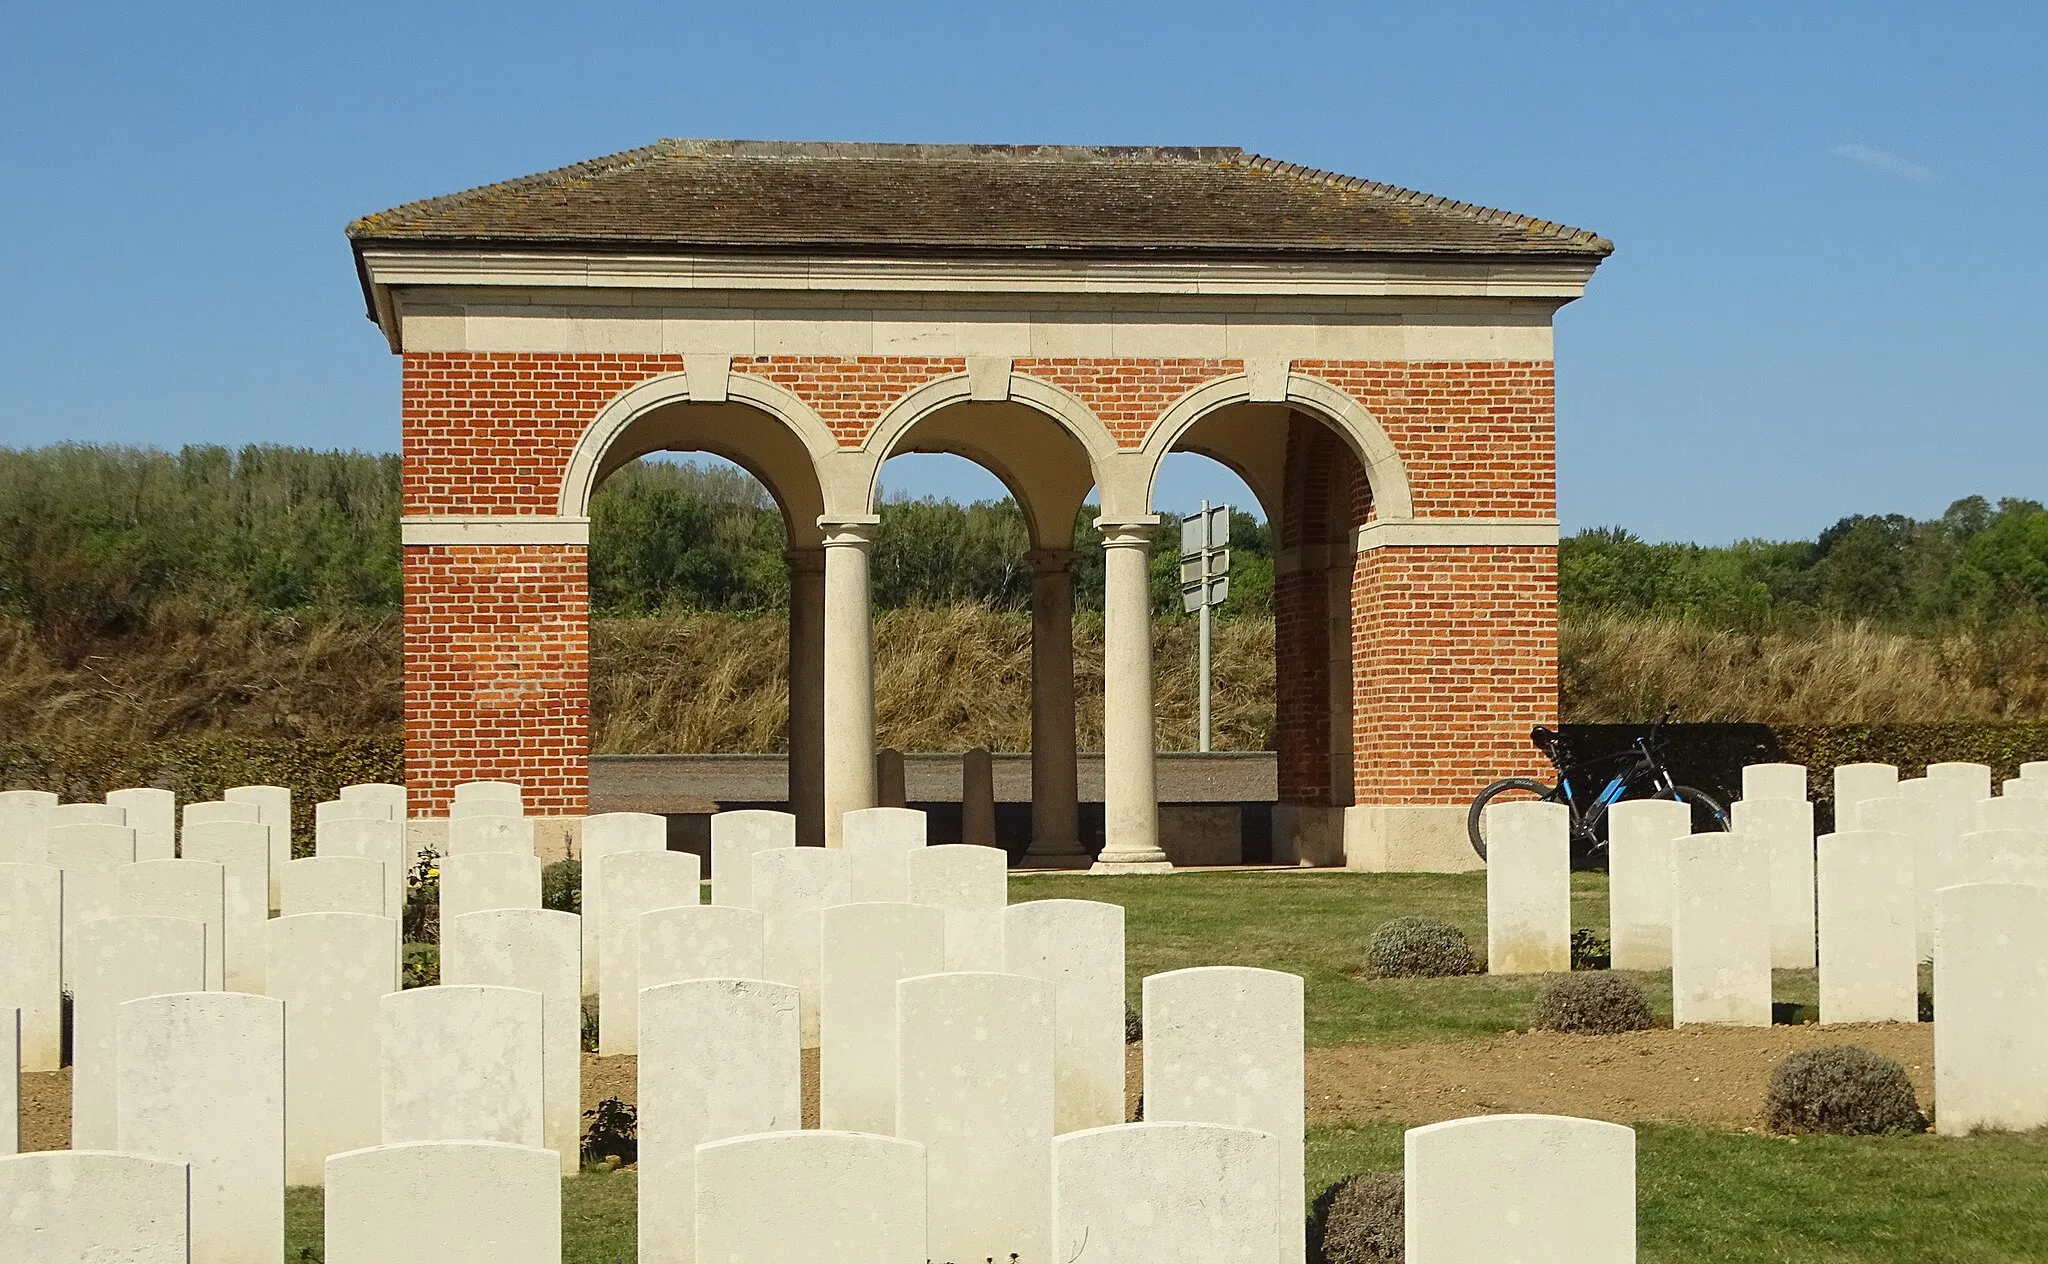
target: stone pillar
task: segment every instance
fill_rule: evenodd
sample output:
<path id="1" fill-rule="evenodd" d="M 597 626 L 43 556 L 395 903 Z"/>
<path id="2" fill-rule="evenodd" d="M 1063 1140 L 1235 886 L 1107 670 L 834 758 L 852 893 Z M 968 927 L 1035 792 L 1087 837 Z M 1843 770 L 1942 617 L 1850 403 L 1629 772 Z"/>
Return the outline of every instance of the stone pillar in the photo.
<path id="1" fill-rule="evenodd" d="M 823 702 L 824 840 L 828 847 L 839 846 L 841 817 L 846 812 L 875 806 L 875 715 L 869 573 L 870 552 L 879 516 L 820 520 L 824 538 Z"/>
<path id="2" fill-rule="evenodd" d="M 1097 873 L 1164 872 L 1172 867 L 1158 844 L 1158 810 L 1155 769 L 1156 735 L 1153 696 L 1148 558 L 1151 523 L 1098 522 L 1105 550 L 1104 661 L 1105 687 L 1105 846 L 1091 868 Z"/>
<path id="3" fill-rule="evenodd" d="M 1039 548 L 1027 555 L 1033 569 L 1032 617 L 1032 839 L 1018 867 L 1051 869 L 1086 868 L 1091 860 L 1078 838 L 1078 785 L 1072 639 L 1072 550 Z"/>
<path id="4" fill-rule="evenodd" d="M 797 838 L 800 845 L 821 846 L 825 838 L 824 697 L 825 555 L 821 549 L 793 549 L 785 553 L 789 579 L 788 770 L 790 812 L 797 818 Z"/>

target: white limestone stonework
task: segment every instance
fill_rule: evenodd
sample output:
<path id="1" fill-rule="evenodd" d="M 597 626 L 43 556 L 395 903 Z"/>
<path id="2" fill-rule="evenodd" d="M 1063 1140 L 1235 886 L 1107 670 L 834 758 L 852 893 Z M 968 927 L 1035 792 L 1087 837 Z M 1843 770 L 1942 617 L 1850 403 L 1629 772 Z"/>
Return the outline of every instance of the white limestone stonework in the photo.
<path id="1" fill-rule="evenodd" d="M 236 993 L 212 992 L 158 995 L 126 1002 L 118 1012 L 118 1148 L 123 1152 L 167 1158 L 190 1164 L 190 1211 L 193 1260 L 216 1264 L 276 1264 L 284 1251 L 285 1005 L 272 998 Z"/>
<path id="2" fill-rule="evenodd" d="M 1569 812 L 1565 804 L 1533 801 L 1495 803 L 1487 808 L 1487 884 L 1488 974 L 1509 974 L 1569 971 L 1571 934 Z"/>
<path id="3" fill-rule="evenodd" d="M 1674 840 L 1690 835 L 1690 806 L 1669 800 L 1647 799 L 1618 802 L 1609 809 L 1609 886 L 1612 968 L 1628 970 L 1666 970 L 1671 965 L 1671 858 Z"/>
<path id="4" fill-rule="evenodd" d="M 1775 969 L 1813 969 L 1816 963 L 1814 806 L 1802 798 L 1741 799 L 1732 805 L 1731 831 L 1756 840 L 1764 850 L 1768 870 L 1772 963 Z"/>
<path id="5" fill-rule="evenodd" d="M 246 801 L 215 800 L 186 803 L 181 810 L 181 843 L 184 831 L 195 826 L 227 822 L 261 823 L 261 806 L 255 803 Z"/>
<path id="6" fill-rule="evenodd" d="M 384 863 L 359 856 L 326 855 L 287 861 L 280 882 L 280 913 L 285 916 L 322 912 L 343 912 L 382 916 L 399 916 L 403 907 L 387 907 L 388 887 Z"/>
<path id="7" fill-rule="evenodd" d="M 225 948 L 225 986 L 229 990 L 262 994 L 265 990 L 265 955 L 264 924 L 270 919 L 270 859 L 274 846 L 270 828 L 258 822 L 225 820 L 192 824 L 189 819 L 180 841 L 184 858 L 219 864 L 226 872 Z"/>
<path id="8" fill-rule="evenodd" d="M 534 820 L 518 815 L 483 814 L 449 817 L 446 856 L 451 857 L 482 853 L 508 853 L 528 857 L 536 856 Z"/>
<path id="9" fill-rule="evenodd" d="M 943 971 L 945 958 L 945 919 L 943 910 L 901 902 L 862 902 L 825 907 L 821 914 L 820 1029 L 819 1088 L 821 1128 L 887 1134 L 895 1127 L 897 1058 L 897 983 L 902 979 Z"/>
<path id="10" fill-rule="evenodd" d="M 320 826 L 316 834 L 316 857 L 347 857 L 375 861 L 384 866 L 385 916 L 399 916 L 404 908 L 410 855 L 403 820 L 388 818 L 357 817 L 335 819 Z M 378 806 L 373 800 L 364 806 Z"/>
<path id="11" fill-rule="evenodd" d="M 1917 1020 L 1918 957 L 1915 932 L 1913 846 L 1903 835 L 1873 831 L 1852 831 L 1825 835 L 1819 841 L 1819 1010 L 1821 1023 L 1912 1022 Z"/>
<path id="12" fill-rule="evenodd" d="M 944 973 L 906 979 L 897 984 L 899 1068 L 894 1134 L 926 1147 L 930 1248 L 933 1260 L 1007 1260 L 1013 1251 L 1024 1260 L 1049 1260 L 1051 1227 L 1050 1189 L 1054 1107 L 1055 986 L 1043 980 L 1002 973 Z"/>
<path id="13" fill-rule="evenodd" d="M 1932 899 L 1937 871 L 1960 822 L 1954 819 L 1953 805 L 1935 794 L 1929 783 L 1916 779 L 1900 783 L 1900 793 L 1890 798 L 1872 799 L 1861 802 L 1852 813 L 1850 830 L 1870 830 L 1901 835 L 1909 839 L 1914 857 L 1914 875 L 1916 946 L 1921 960 L 1932 957 Z"/>
<path id="14" fill-rule="evenodd" d="M 878 807 L 846 812 L 842 822 L 842 848 L 851 861 L 852 900 L 856 902 L 903 902 L 907 900 L 907 858 L 912 851 L 927 846 L 926 819 L 922 811 L 898 807 Z"/>
<path id="15" fill-rule="evenodd" d="M 694 1258 L 697 1147 L 702 1143 L 749 1134 L 795 1130 L 801 1126 L 801 1061 L 799 997 L 795 988 L 758 979 L 707 978 L 647 987 L 641 994 L 641 1051 L 638 1063 L 638 1259 L 645 1264 L 689 1264 Z"/>
<path id="16" fill-rule="evenodd" d="M 1636 1164 L 1634 1130 L 1620 1125 L 1578 1118 L 1506 1113 L 1455 1120 L 1407 1130 L 1404 1142 L 1406 1260 L 1411 1264 L 1475 1264 L 1480 1261 L 1515 1261 L 1519 1264 L 1632 1264 L 1636 1257 Z"/>
<path id="17" fill-rule="evenodd" d="M 836 848 L 797 847 L 757 852 L 753 862 L 752 895 L 764 918 L 764 947 L 767 978 L 799 988 L 804 1046 L 817 1047 L 819 1039 L 820 913 L 824 907 L 848 903 L 851 898 L 851 864 L 844 851 Z"/>
<path id="18" fill-rule="evenodd" d="M 386 994 L 379 1002 L 381 1132 L 384 1145 L 416 1141 L 492 1141 L 530 1147 L 542 1145 L 544 1084 L 543 1041 L 544 1005 L 541 993 L 512 987 L 443 984 Z"/>
<path id="19" fill-rule="evenodd" d="M 1197 967 L 1148 976 L 1143 981 L 1145 1119 L 1149 1121 L 1224 1124 L 1268 1133 L 1278 1141 L 1278 1187 L 1282 1206 L 1305 1206 L 1305 1032 L 1303 980 L 1297 975 L 1246 967 Z M 1306 1240 L 1294 1221 L 1287 1220 L 1279 1247 L 1279 1264 L 1299 1264 L 1306 1258 Z"/>
<path id="20" fill-rule="evenodd" d="M 663 816 L 645 813 L 603 813 L 590 816 L 584 822 L 579 863 L 583 953 L 583 989 L 586 994 L 598 993 L 601 975 L 603 908 L 601 878 L 605 858 L 615 853 L 630 851 L 662 851 L 666 849 L 667 823 Z"/>
<path id="21" fill-rule="evenodd" d="M 321 850 L 323 837 L 333 824 L 347 820 L 373 819 L 378 820 L 399 820 L 388 804 L 374 799 L 338 799 L 315 804 L 315 839 L 316 855 Z"/>
<path id="22" fill-rule="evenodd" d="M 1120 905 L 1080 900 L 1043 900 L 1010 905 L 1006 910 L 1005 949 L 1007 972 L 1050 981 L 1056 988 L 1056 1086 L 1055 1129 L 1057 1134 L 1121 1123 L 1125 1117 L 1124 1073 L 1125 957 L 1124 910 Z"/>
<path id="23" fill-rule="evenodd" d="M 1984 883 L 2019 883 L 2048 887 L 2048 833 L 2029 829 L 1987 828 L 1966 832 L 1958 838 L 1937 875 L 1937 887 Z"/>
<path id="24" fill-rule="evenodd" d="M 399 925 L 397 920 L 356 914 L 326 913 L 283 917 L 268 923 L 267 994 L 285 1002 L 287 1083 L 286 1152 L 287 1183 L 314 1186 L 323 1182 L 328 1156 L 377 1144 L 381 1131 L 378 1017 L 381 997 L 399 990 Z"/>
<path id="25" fill-rule="evenodd" d="M 506 781 L 475 781 L 458 784 L 453 790 L 452 803 L 467 806 L 485 802 L 503 805 L 494 810 L 512 815 L 523 815 L 523 788 L 517 783 Z"/>
<path id="26" fill-rule="evenodd" d="M 176 992 L 205 991 L 205 927 L 201 923 L 180 918 L 114 916 L 83 926 L 73 942 L 78 952 L 71 983 L 73 998 L 72 1147 L 81 1150 L 117 1149 L 118 1079 L 116 1072 L 117 1018 L 120 1004 L 138 998 Z"/>
<path id="27" fill-rule="evenodd" d="M 189 1249 L 189 1172 L 183 1162 L 129 1154 L 72 1150 L 35 1152 L 0 1159 L 0 1259 L 15 1264 L 194 1264 Z"/>
<path id="28" fill-rule="evenodd" d="M 464 915 L 442 924 L 441 977 L 444 985 L 476 984 L 523 989 L 541 994 L 543 1059 L 542 1137 L 544 1145 L 559 1154 L 564 1175 L 573 1175 L 580 1167 L 581 1057 L 581 988 L 579 919 L 575 914 L 545 909 L 492 909 Z"/>
<path id="29" fill-rule="evenodd" d="M 796 846 L 796 818 L 792 813 L 763 810 L 736 810 L 713 813 L 710 824 L 712 902 L 720 906 L 755 907 L 752 894 L 752 855 L 759 851 Z"/>
<path id="30" fill-rule="evenodd" d="M 267 785 L 232 787 L 224 792 L 223 799 L 228 802 L 253 803 L 258 807 L 258 822 L 271 827 L 272 837 L 269 908 L 279 907 L 282 867 L 292 856 L 292 797 L 289 788 Z"/>
<path id="31" fill-rule="evenodd" d="M 701 904 L 686 904 L 642 913 L 640 920 L 638 986 L 641 990 L 670 983 L 709 978 L 765 979 L 765 918 L 755 909 Z"/>
<path id="32" fill-rule="evenodd" d="M 78 803 L 61 803 L 48 809 L 45 818 L 46 828 L 80 824 L 127 826 L 125 811 L 116 805 L 103 802 L 98 803 L 82 802 Z"/>
<path id="33" fill-rule="evenodd" d="M 20 1151 L 19 1104 L 20 1077 L 22 1072 L 21 1013 L 19 1008 L 0 1006 L 0 1157 L 10 1156 Z"/>
<path id="34" fill-rule="evenodd" d="M 909 854 L 906 861 L 907 898 L 912 902 L 942 908 L 946 915 L 946 970 L 999 972 L 1004 969 L 1003 911 L 1007 906 L 1007 852 L 997 847 L 971 844 L 950 844 L 927 847 Z"/>
<path id="35" fill-rule="evenodd" d="M 542 865 L 537 857 L 510 852 L 475 852 L 448 856 L 439 862 L 440 915 L 444 924 L 466 914 L 496 908 L 540 908 Z"/>
<path id="36" fill-rule="evenodd" d="M 599 894 L 602 911 L 600 994 L 600 1051 L 607 1055 L 637 1052 L 637 1009 L 639 986 L 639 926 L 641 914 L 651 909 L 671 907 L 701 901 L 700 858 L 690 852 L 642 850 L 613 853 L 605 861 Z"/>
<path id="37" fill-rule="evenodd" d="M 44 837 L 48 822 L 49 809 L 30 801 L 0 802 L 0 864 L 47 864 L 48 858 Z"/>
<path id="38" fill-rule="evenodd" d="M 1755 840 L 1736 834 L 1707 832 L 1675 841 L 1673 848 L 1673 893 L 1672 978 L 1674 1025 L 1705 1023 L 1769 1027 L 1771 1020 L 1771 950 L 1768 869 L 1762 847 Z"/>
<path id="39" fill-rule="evenodd" d="M 70 988 L 79 951 L 77 937 L 88 923 L 119 914 L 119 870 L 134 861 L 134 832 L 124 826 L 99 823 L 80 823 L 52 826 L 44 831 L 44 845 L 48 863 L 64 871 L 63 898 L 63 974 L 66 988 Z"/>
<path id="40" fill-rule="evenodd" d="M 1741 777 L 1741 799 L 1750 801 L 1763 800 L 1807 800 L 1807 770 L 1804 765 L 1789 763 L 1764 763 L 1743 766 Z"/>
<path id="41" fill-rule="evenodd" d="M 35 1073 L 59 1070 L 61 1033 L 63 872 L 54 866 L 0 863 L 0 1007 L 20 1011 L 21 1069 Z"/>
<path id="42" fill-rule="evenodd" d="M 562 1192 L 557 1157 L 551 1150 L 502 1143 L 436 1141 L 368 1147 L 333 1156 L 325 1169 L 324 1264 L 396 1264 L 401 1261 L 438 1264 L 560 1264 L 562 1249 L 561 1216 Z"/>
<path id="43" fill-rule="evenodd" d="M 226 871 L 222 866 L 206 861 L 188 859 L 140 860 L 117 870 L 118 910 L 121 915 L 176 917 L 201 922 L 206 928 L 205 963 L 205 990 L 221 990 L 224 986 L 224 959 L 226 892 Z"/>
<path id="44" fill-rule="evenodd" d="M 1963 1134 L 1978 1130 L 2028 1131 L 2048 1126 L 2048 889 L 2022 884 L 1974 884 L 1941 889 L 1937 894 L 1938 949 L 1934 965 L 1935 1127 L 1942 1134 Z"/>
<path id="45" fill-rule="evenodd" d="M 2022 794 L 1987 798 L 1974 803 L 1964 832 L 1993 829 L 2009 829 L 2029 831 L 2048 831 L 2048 800 L 2030 797 Z"/>
<path id="46" fill-rule="evenodd" d="M 925 1157 L 921 1145 L 892 1137 L 826 1130 L 799 1130 L 756 1134 L 706 1142 L 696 1151 L 696 1259 L 707 1264 L 819 1264 L 826 1259 L 873 1264 L 928 1264 Z"/>
<path id="47" fill-rule="evenodd" d="M 1279 1144 L 1271 1135 L 1243 1128 L 1198 1123 L 1150 1122 L 1094 1128 L 1060 1136 L 1053 1142 L 1053 1261 L 1112 1260 L 1122 1264 L 1264 1264 L 1278 1257 L 1283 1222 L 1291 1226 L 1302 1215 L 1299 1206 L 1284 1204 L 1277 1182 Z"/>
<path id="48" fill-rule="evenodd" d="M 1897 796 L 1898 770 L 1894 765 L 1875 763 L 1855 763 L 1836 766 L 1833 775 L 1833 799 L 1835 828 L 1838 833 L 1857 828 L 1856 805 L 1867 800 Z"/>
<path id="49" fill-rule="evenodd" d="M 176 857 L 177 803 L 175 792 L 154 788 L 126 788 L 108 792 L 105 802 L 122 810 L 124 824 L 136 831 L 136 860 L 169 859 Z"/>
<path id="50" fill-rule="evenodd" d="M 1973 803 L 1991 796 L 1991 770 L 1987 765 L 1965 762 L 1938 762 L 1927 765 L 1925 776 L 1928 781 L 1939 788 L 1942 796 L 1955 798 L 1966 803 Z"/>

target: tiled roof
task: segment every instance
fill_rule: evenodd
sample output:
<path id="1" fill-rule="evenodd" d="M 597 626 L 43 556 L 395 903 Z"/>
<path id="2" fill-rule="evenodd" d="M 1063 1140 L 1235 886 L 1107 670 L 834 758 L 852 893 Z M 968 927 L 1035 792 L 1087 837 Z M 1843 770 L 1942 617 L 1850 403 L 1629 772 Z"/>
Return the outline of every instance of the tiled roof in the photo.
<path id="1" fill-rule="evenodd" d="M 1605 257 L 1612 243 L 1588 231 L 1219 147 L 1157 148 L 855 144 L 665 140 L 647 147 L 364 216 L 347 227 L 358 249 L 374 244 L 531 249 L 666 251 L 764 250 L 886 254 L 1011 253 L 1266 255 Z"/>

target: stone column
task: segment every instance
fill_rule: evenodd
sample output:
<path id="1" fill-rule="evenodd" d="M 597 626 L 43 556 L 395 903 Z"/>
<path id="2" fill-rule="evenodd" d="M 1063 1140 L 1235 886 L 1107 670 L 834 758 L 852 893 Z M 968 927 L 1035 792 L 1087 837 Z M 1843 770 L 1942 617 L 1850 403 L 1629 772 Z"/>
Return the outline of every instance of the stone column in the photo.
<path id="1" fill-rule="evenodd" d="M 1165 872 L 1172 867 L 1158 845 L 1158 810 L 1155 767 L 1156 744 L 1151 651 L 1148 555 L 1151 523 L 1098 522 L 1105 550 L 1105 724 L 1105 846 L 1090 870 L 1098 873 Z"/>
<path id="2" fill-rule="evenodd" d="M 1075 869 L 1088 867 L 1090 858 L 1078 839 L 1078 785 L 1072 639 L 1071 549 L 1039 549 L 1027 555 L 1033 569 L 1032 619 L 1032 841 L 1019 863 L 1020 868 Z"/>
<path id="3" fill-rule="evenodd" d="M 824 535 L 823 704 L 824 840 L 827 847 L 839 846 L 843 813 L 876 806 L 872 637 L 869 572 L 870 552 L 879 517 L 819 519 Z"/>
<path id="4" fill-rule="evenodd" d="M 797 819 L 798 845 L 820 846 L 824 843 L 825 795 L 824 752 L 824 667 L 825 557 L 823 549 L 793 549 L 785 553 L 789 579 L 788 770 L 790 811 Z"/>

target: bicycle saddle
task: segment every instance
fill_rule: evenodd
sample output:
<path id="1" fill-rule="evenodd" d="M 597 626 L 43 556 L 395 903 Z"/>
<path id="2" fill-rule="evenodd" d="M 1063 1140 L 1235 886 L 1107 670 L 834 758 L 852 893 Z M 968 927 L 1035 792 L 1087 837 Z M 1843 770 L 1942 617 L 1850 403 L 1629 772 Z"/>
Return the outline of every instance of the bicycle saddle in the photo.
<path id="1" fill-rule="evenodd" d="M 1549 751 L 1561 740 L 1561 735 L 1545 726 L 1536 726 L 1531 729 L 1530 736 L 1533 744 L 1540 750 Z"/>

